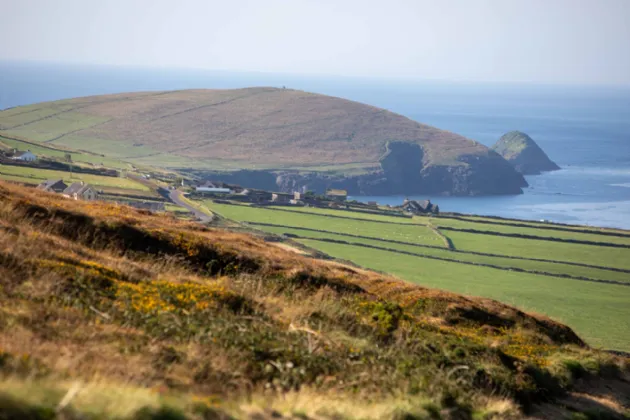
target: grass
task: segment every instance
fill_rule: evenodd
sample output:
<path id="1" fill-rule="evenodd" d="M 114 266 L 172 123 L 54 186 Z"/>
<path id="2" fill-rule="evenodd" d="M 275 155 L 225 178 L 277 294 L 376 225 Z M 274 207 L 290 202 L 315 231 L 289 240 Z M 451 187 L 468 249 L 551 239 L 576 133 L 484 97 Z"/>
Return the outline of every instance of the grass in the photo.
<path id="1" fill-rule="evenodd" d="M 368 268 L 390 273 L 426 287 L 434 287 L 468 295 L 489 297 L 532 312 L 543 313 L 570 326 L 593 346 L 630 351 L 630 287 L 617 285 L 608 285 L 498 270 L 433 260 L 352 246 L 332 244 L 308 240 L 299 240 L 304 244 L 339 258 L 349 260 Z"/>
<path id="2" fill-rule="evenodd" d="M 417 223 L 426 225 L 428 218 L 420 218 L 400 217 L 384 215 L 374 214 L 366 212 L 352 210 L 351 211 L 340 209 L 327 209 L 312 207 L 277 207 L 278 209 L 302 213 L 322 215 L 338 216 L 348 218 L 396 223 L 400 224 L 403 223 L 410 224 Z"/>
<path id="3" fill-rule="evenodd" d="M 254 207 L 223 205 L 207 202 L 208 207 L 225 217 L 243 222 L 265 223 L 282 226 L 252 225 L 257 229 L 277 234 L 289 233 L 298 236 L 297 241 L 328 254 L 373 269 L 394 274 L 415 283 L 471 295 L 495 298 L 524 309 L 537 311 L 561 320 L 574 328 L 593 345 L 628 351 L 630 347 L 630 309 L 626 308 L 630 295 L 630 272 L 592 267 L 594 266 L 629 269 L 630 249 L 608 247 L 450 231 L 442 231 L 451 241 L 458 252 L 424 247 L 416 245 L 444 246 L 432 229 L 419 223 L 430 223 L 436 226 L 449 219 L 420 217 L 412 220 L 386 216 L 372 215 L 337 210 L 302 208 L 263 209 Z M 537 228 L 520 228 L 517 232 L 510 226 L 506 232 L 534 235 L 551 233 Z M 375 249 L 302 238 L 330 239 L 383 248 Z M 606 243 L 611 236 L 588 234 L 589 240 Z M 479 223 L 456 222 L 459 228 L 478 228 Z M 620 285 L 584 281 L 577 278 L 616 282 Z M 583 237 L 579 232 L 573 237 L 567 237 L 566 232 L 562 232 L 562 239 L 573 239 Z M 466 263 L 491 265 L 496 268 L 470 265 Z M 326 216 L 357 217 L 357 220 Z M 454 260 L 440 261 L 422 256 Z M 505 228 L 500 225 L 496 231 L 500 232 Z"/>
<path id="4" fill-rule="evenodd" d="M 387 142 L 391 139 L 423 143 L 433 163 L 463 164 L 456 159 L 462 155 L 488 156 L 485 148 L 458 135 L 419 124 L 400 115 L 359 103 L 290 89 L 253 88 L 228 90 L 199 90 L 110 95 L 57 101 L 0 111 L 0 133 L 23 137 L 29 140 L 63 145 L 79 150 L 89 145 L 90 150 L 114 158 L 141 158 L 141 163 L 149 166 L 194 167 L 216 170 L 217 166 L 207 160 L 212 159 L 230 166 L 229 162 L 237 163 L 231 168 L 297 168 L 301 170 L 345 174 L 362 174 L 377 168 Z M 313 144 L 324 144 L 308 154 L 303 149 Z M 268 153 L 271 148 L 281 153 Z"/>
<path id="5" fill-rule="evenodd" d="M 47 157 L 59 159 L 64 159 L 66 154 L 70 154 L 73 162 L 84 163 L 118 169 L 129 169 L 129 164 L 118 160 L 89 153 L 82 153 L 64 149 L 54 148 L 55 144 L 39 145 L 36 143 L 0 136 L 0 142 L 10 148 L 15 148 L 19 150 L 31 150 L 37 157 Z M 86 146 L 83 143 L 82 147 Z"/>
<path id="6" fill-rule="evenodd" d="M 466 215 L 457 215 L 457 219 L 484 223 L 488 224 L 489 223 L 507 225 L 511 225 L 515 224 L 522 225 L 526 227 L 537 227 L 543 229 L 567 230 L 579 232 L 597 233 L 604 232 L 609 232 L 618 233 L 624 235 L 629 235 L 628 231 L 620 229 L 599 227 L 576 225 L 570 225 L 558 223 L 539 222 L 528 220 L 509 219 L 496 217 L 489 217 Z M 451 218 L 447 216 L 446 218 Z"/>
<path id="7" fill-rule="evenodd" d="M 477 223 L 473 223 L 463 220 L 441 217 L 433 219 L 433 224 L 440 227 L 443 226 L 464 229 L 470 229 L 511 234 L 524 234 L 550 238 L 609 243 L 626 245 L 630 246 L 630 234 L 624 237 L 604 235 L 593 233 L 586 233 L 574 231 L 567 231 L 537 228 L 533 226 L 530 228 L 526 228 L 499 224 Z"/>
<path id="8" fill-rule="evenodd" d="M 10 127 L 2 132 L 9 135 L 22 137 L 41 142 L 47 142 L 70 133 L 91 128 L 92 127 L 103 123 L 109 120 L 109 118 L 96 116 L 75 112 L 64 112 L 53 117 L 41 118 L 35 117 L 29 122 L 25 122 L 18 126 Z M 7 125 L 2 118 L 3 126 Z"/>
<path id="9" fill-rule="evenodd" d="M 462 418 L 523 418 L 545 400 L 563 414 L 578 410 L 562 399 L 570 389 L 585 395 L 596 394 L 576 378 L 589 375 L 607 385 L 589 406 L 621 415 L 625 410 L 615 408 L 620 380 L 630 373 L 624 358 L 588 348 L 570 328 L 541 316 L 523 313 L 501 303 L 416 286 L 382 274 L 300 256 L 253 237 L 98 202 L 80 202 L 0 183 L 0 418 L 112 418 L 123 419 L 287 417 L 314 418 Z M 443 269 L 428 264 L 422 273 L 413 264 L 414 275 L 429 279 Z M 407 264 L 382 252 L 369 258 L 374 262 Z M 482 284 L 486 273 L 468 269 L 474 284 Z M 612 295 L 608 314 L 617 307 Z M 523 283 L 521 276 L 507 282 Z"/>
<path id="10" fill-rule="evenodd" d="M 596 280 L 603 280 L 630 284 L 630 273 L 560 263 L 515 259 L 497 256 L 487 256 L 461 252 L 453 252 L 446 249 L 438 249 L 386 242 L 376 238 L 358 238 L 346 235 L 329 232 L 318 232 L 297 228 L 254 225 L 257 229 L 280 235 L 287 233 L 300 237 L 328 239 L 353 243 L 358 243 L 377 247 L 403 251 L 408 253 L 421 254 L 434 257 L 472 263 L 492 265 L 508 269 L 520 269 L 532 272 L 540 272 L 558 275 L 567 275 L 575 277 L 584 277 Z"/>
<path id="11" fill-rule="evenodd" d="M 355 220 L 325 217 L 325 215 L 310 214 L 288 211 L 275 211 L 270 209 L 219 204 L 206 201 L 208 207 L 229 218 L 238 221 L 246 221 L 262 223 L 280 223 L 291 226 L 297 226 L 315 229 L 320 229 L 342 233 L 371 236 L 381 239 L 404 241 L 425 245 L 444 246 L 443 240 L 431 230 L 425 226 L 411 224 L 407 226 L 390 224 L 386 225 L 375 223 L 367 223 L 362 220 Z M 347 213 L 350 217 L 355 213 Z"/>
<path id="12" fill-rule="evenodd" d="M 61 171 L 16 166 L 0 165 L 0 179 L 6 179 L 19 180 L 23 182 L 38 184 L 43 181 L 49 179 L 63 179 L 66 183 L 82 181 L 97 186 L 118 188 L 122 189 L 148 191 L 148 188 L 141 184 L 127 178 L 103 176 L 81 173 L 73 173 Z"/>
<path id="13" fill-rule="evenodd" d="M 493 252 L 509 256 L 524 256 L 551 260 L 581 263 L 589 263 L 594 265 L 626 269 L 630 269 L 630 248 L 614 248 L 599 246 L 537 240 L 477 234 L 465 232 L 444 231 L 445 235 L 452 240 L 458 250 L 482 252 Z"/>

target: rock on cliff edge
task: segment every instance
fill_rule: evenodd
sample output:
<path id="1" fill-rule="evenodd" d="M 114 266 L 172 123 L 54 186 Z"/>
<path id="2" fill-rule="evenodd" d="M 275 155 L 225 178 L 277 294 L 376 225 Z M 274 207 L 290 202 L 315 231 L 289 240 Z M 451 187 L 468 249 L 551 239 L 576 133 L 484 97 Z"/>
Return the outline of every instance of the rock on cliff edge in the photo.
<path id="1" fill-rule="evenodd" d="M 560 168 L 557 164 L 553 162 L 531 137 L 524 133 L 519 131 L 512 131 L 503 135 L 492 148 L 495 151 L 512 164 L 517 171 L 524 175 L 534 175 L 542 173 L 540 172 L 559 170 Z"/>

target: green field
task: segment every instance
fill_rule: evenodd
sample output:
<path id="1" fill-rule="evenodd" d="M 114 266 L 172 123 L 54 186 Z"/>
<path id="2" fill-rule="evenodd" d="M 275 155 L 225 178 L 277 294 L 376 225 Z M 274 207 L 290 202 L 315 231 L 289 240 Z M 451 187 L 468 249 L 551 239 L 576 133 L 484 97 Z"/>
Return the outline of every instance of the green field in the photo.
<path id="1" fill-rule="evenodd" d="M 443 217 L 432 219 L 434 225 L 462 229 L 472 229 L 482 231 L 488 231 L 509 234 L 524 234 L 548 238 L 553 238 L 594 242 L 598 242 L 629 245 L 630 247 L 630 232 L 623 236 L 604 235 L 596 233 L 585 233 L 576 231 L 562 230 L 550 228 L 537 228 L 539 227 L 526 228 L 501 224 L 477 223 L 471 223 L 465 220 L 461 220 Z M 421 217 L 416 219 L 422 220 Z"/>
<path id="2" fill-rule="evenodd" d="M 10 148 L 14 148 L 20 150 L 29 150 L 39 157 L 44 157 L 60 159 L 64 159 L 66 154 L 70 154 L 73 162 L 82 163 L 110 168 L 121 169 L 129 169 L 130 165 L 122 161 L 89 153 L 84 153 L 52 147 L 52 144 L 45 144 L 39 145 L 35 143 L 23 141 L 16 139 L 0 136 L 0 143 Z"/>
<path id="3" fill-rule="evenodd" d="M 451 239 L 456 251 L 448 250 L 441 238 L 425 224 L 549 238 L 625 244 L 625 238 L 589 233 L 556 232 L 533 224 L 529 227 L 515 227 L 442 218 L 418 217 L 411 219 L 315 208 L 261 208 L 238 205 L 226 205 L 205 201 L 211 210 L 236 221 L 249 223 L 251 227 L 277 234 L 287 233 L 296 236 L 294 240 L 337 258 L 350 261 L 365 267 L 393 274 L 414 283 L 466 294 L 493 298 L 529 311 L 545 314 L 571 326 L 592 346 L 630 351 L 630 248 L 616 248 L 612 247 L 444 230 L 440 232 Z M 490 221 L 479 217 L 477 221 Z"/>
<path id="4" fill-rule="evenodd" d="M 47 179 L 62 179 L 67 183 L 83 181 L 98 187 L 111 187 L 129 190 L 133 190 L 150 191 L 147 187 L 130 179 L 118 177 L 113 177 L 79 173 L 72 173 L 68 172 L 17 166 L 0 165 L 0 179 L 8 180 L 33 184 L 38 184 Z"/>
<path id="5" fill-rule="evenodd" d="M 439 247 L 445 247 L 444 241 L 430 229 L 425 226 L 411 224 L 407 226 L 403 225 L 376 223 L 371 223 L 360 220 L 333 218 L 322 215 L 309 214 L 265 208 L 260 209 L 247 206 L 238 206 L 218 204 L 210 202 L 206 202 L 209 208 L 215 210 L 229 218 L 238 221 L 244 221 L 264 223 L 280 223 L 284 225 L 304 227 L 315 229 L 323 229 L 340 233 L 369 236 L 380 239 L 402 241 Z M 351 216 L 352 212 L 346 215 Z"/>

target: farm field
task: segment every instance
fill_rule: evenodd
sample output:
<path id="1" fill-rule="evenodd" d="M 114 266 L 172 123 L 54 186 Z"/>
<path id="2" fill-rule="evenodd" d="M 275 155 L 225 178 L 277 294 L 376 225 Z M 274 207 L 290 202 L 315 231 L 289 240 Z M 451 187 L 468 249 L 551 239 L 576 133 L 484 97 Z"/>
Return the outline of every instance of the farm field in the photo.
<path id="1" fill-rule="evenodd" d="M 63 179 L 66 183 L 83 181 L 96 186 L 107 187 L 112 187 L 122 189 L 133 190 L 150 191 L 147 187 L 130 179 L 117 177 L 112 177 L 88 174 L 80 173 L 73 173 L 44 169 L 38 169 L 27 167 L 0 165 L 0 179 L 3 179 L 33 184 L 38 184 L 47 179 Z"/>
<path id="2" fill-rule="evenodd" d="M 261 208 L 238 205 L 217 204 L 206 200 L 207 207 L 225 217 L 240 222 L 247 222 L 254 228 L 276 234 L 290 234 L 296 241 L 342 260 L 347 260 L 364 267 L 393 274 L 414 283 L 476 296 L 493 298 L 529 311 L 545 314 L 572 327 L 592 346 L 630 352 L 630 247 L 615 247 L 593 244 L 575 244 L 565 240 L 583 240 L 624 245 L 624 238 L 599 234 L 559 231 L 559 236 L 550 236 L 554 231 L 537 228 L 488 225 L 458 220 L 449 226 L 462 229 L 491 230 L 493 226 L 495 234 L 439 230 L 439 226 L 445 226 L 454 219 L 417 217 L 408 219 L 335 210 L 306 208 Z M 449 238 L 454 250 L 450 250 L 438 233 L 422 223 L 435 225 L 441 234 Z M 502 233 L 552 238 L 559 241 L 501 236 Z"/>
<path id="3" fill-rule="evenodd" d="M 407 226 L 403 225 L 387 224 L 387 229 L 383 229 L 382 223 L 367 223 L 363 220 L 332 218 L 325 215 L 308 214 L 297 212 L 267 208 L 257 208 L 246 206 L 236 206 L 206 202 L 207 206 L 228 218 L 238 221 L 265 223 L 280 223 L 285 225 L 327 230 L 341 233 L 370 236 L 380 239 L 412 242 L 417 244 L 430 245 L 438 247 L 446 247 L 445 243 L 436 233 L 426 226 L 411 224 Z M 348 212 L 346 218 L 353 215 Z"/>
<path id="4" fill-rule="evenodd" d="M 0 136 L 0 144 L 4 145 L 9 148 L 14 148 L 20 150 L 29 150 L 40 157 L 46 157 L 63 159 L 66 154 L 70 154 L 73 162 L 84 163 L 118 169 L 129 169 L 130 165 L 122 161 L 101 156 L 95 154 L 78 152 L 73 150 L 68 150 L 61 148 L 56 148 L 51 144 L 40 144 L 24 141 L 17 139 Z"/>
<path id="5" fill-rule="evenodd" d="M 623 234 L 615 232 L 615 235 L 591 232 L 585 233 L 571 229 L 561 230 L 557 228 L 532 227 L 528 228 L 518 227 L 505 224 L 471 223 L 469 221 L 443 217 L 431 219 L 433 224 L 440 227 L 471 230 L 495 232 L 507 234 L 520 235 L 524 234 L 537 236 L 547 238 L 553 238 L 582 241 L 606 243 L 621 244 L 630 246 L 630 233 Z M 421 220 L 426 218 L 415 218 Z"/>

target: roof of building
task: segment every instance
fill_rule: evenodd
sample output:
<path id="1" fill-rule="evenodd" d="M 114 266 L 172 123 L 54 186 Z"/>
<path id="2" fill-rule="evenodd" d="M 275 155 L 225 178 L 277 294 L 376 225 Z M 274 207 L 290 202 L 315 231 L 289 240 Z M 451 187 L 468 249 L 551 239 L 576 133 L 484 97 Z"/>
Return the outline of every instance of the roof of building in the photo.
<path id="1" fill-rule="evenodd" d="M 433 206 L 430 200 L 424 200 L 420 201 L 412 200 L 405 200 L 402 207 L 406 209 L 410 208 L 412 209 L 426 211 L 430 210 Z"/>
<path id="2" fill-rule="evenodd" d="M 33 155 L 33 154 L 30 150 L 28 151 L 19 151 L 14 153 L 13 156 L 15 158 L 21 157 L 27 154 L 29 154 Z"/>
<path id="3" fill-rule="evenodd" d="M 63 192 L 63 194 L 71 195 L 75 194 L 79 195 L 92 188 L 89 184 L 86 184 L 81 182 L 77 182 L 72 184 L 66 188 Z"/>
<path id="4" fill-rule="evenodd" d="M 63 183 L 63 180 L 61 179 L 50 179 L 52 180 L 47 180 L 39 184 L 37 188 L 42 189 L 46 190 L 50 188 L 59 183 Z"/>
<path id="5" fill-rule="evenodd" d="M 330 189 L 326 191 L 326 195 L 335 196 L 347 196 L 347 192 L 346 190 L 338 189 Z"/>

